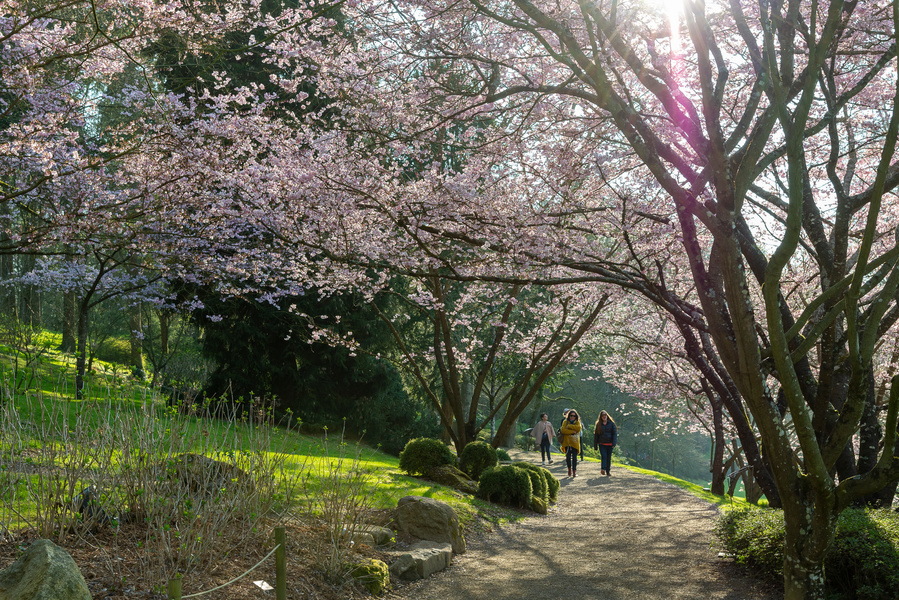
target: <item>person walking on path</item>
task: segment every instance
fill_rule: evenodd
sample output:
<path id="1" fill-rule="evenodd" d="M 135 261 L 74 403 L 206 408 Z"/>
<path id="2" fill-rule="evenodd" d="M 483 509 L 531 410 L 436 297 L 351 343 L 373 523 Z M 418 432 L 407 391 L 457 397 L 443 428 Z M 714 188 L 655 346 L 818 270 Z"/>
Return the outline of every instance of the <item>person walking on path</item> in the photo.
<path id="1" fill-rule="evenodd" d="M 560 449 L 566 453 L 566 464 L 568 468 L 568 476 L 572 477 L 576 477 L 578 455 L 580 451 L 580 433 L 582 428 L 577 411 L 572 408 L 568 413 L 560 429 L 561 435 Z"/>
<path id="2" fill-rule="evenodd" d="M 610 476 L 611 457 L 614 446 L 617 444 L 617 426 L 605 410 L 602 410 L 595 424 L 594 435 L 594 449 L 599 450 L 601 457 L 601 475 Z"/>
<path id="3" fill-rule="evenodd" d="M 534 515 L 498 526 L 487 532 L 466 534 L 466 554 L 454 555 L 450 567 L 425 579 L 409 582 L 395 581 L 385 600 L 520 600 L 534 597 L 549 600 L 784 600 L 782 587 L 764 580 L 757 573 L 734 564 L 733 559 L 720 557 L 714 532 L 718 516 L 717 507 L 690 494 L 680 488 L 623 468 L 616 468 L 615 478 L 597 477 L 582 472 L 576 479 L 564 478 L 557 503 L 548 515 Z M 514 448 L 508 450 L 513 460 L 533 459 L 533 455 Z"/>
<path id="4" fill-rule="evenodd" d="M 579 454 L 581 463 L 584 461 L 584 453 L 583 455 L 584 446 L 582 442 L 583 434 L 583 430 L 578 433 L 578 443 L 580 447 L 580 452 Z M 563 412 L 563 418 L 560 424 L 560 428 L 565 422 L 568 416 L 569 412 L 574 409 L 565 408 Z M 561 437 L 561 433 L 559 433 L 557 437 Z"/>
<path id="5" fill-rule="evenodd" d="M 555 433 L 553 426 L 548 420 L 548 416 L 545 412 L 540 415 L 540 420 L 533 429 L 532 433 L 540 449 L 542 461 L 544 465 L 548 463 L 551 464 L 554 462 L 551 457 L 551 443 Z"/>

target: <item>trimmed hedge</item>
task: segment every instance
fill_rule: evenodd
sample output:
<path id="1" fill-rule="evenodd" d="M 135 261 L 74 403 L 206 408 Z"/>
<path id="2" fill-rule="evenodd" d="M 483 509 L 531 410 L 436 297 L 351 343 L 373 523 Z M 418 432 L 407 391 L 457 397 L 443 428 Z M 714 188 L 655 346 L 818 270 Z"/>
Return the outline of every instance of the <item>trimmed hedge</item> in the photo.
<path id="1" fill-rule="evenodd" d="M 483 470 L 498 465 L 497 450 L 487 443 L 482 441 L 474 441 L 466 445 L 462 450 L 459 457 L 459 467 L 473 479 L 478 480 Z"/>
<path id="2" fill-rule="evenodd" d="M 535 466 L 528 463 L 518 462 L 512 464 L 513 467 L 518 468 L 526 472 L 531 479 L 532 493 L 534 497 L 538 497 L 548 503 L 549 499 L 548 492 L 548 486 L 544 477 L 540 472 L 533 468 Z"/>
<path id="3" fill-rule="evenodd" d="M 841 515 L 838 521 L 833 543 L 825 560 L 826 592 L 828 600 L 895 600 L 899 584 L 899 513 L 888 509 L 847 509 Z M 782 575 L 784 533 L 783 512 L 778 509 L 748 507 L 729 511 L 719 519 L 716 532 L 725 549 L 734 556 L 737 562 L 754 566 L 770 577 L 780 579 Z"/>
<path id="4" fill-rule="evenodd" d="M 544 502 L 548 503 L 551 501 L 555 502 L 557 499 L 560 482 L 546 469 L 528 462 L 523 461 L 514 463 L 510 466 L 526 470 L 531 475 L 533 494 L 541 498 Z"/>
<path id="5" fill-rule="evenodd" d="M 411 475 L 424 475 L 436 468 L 443 465 L 456 465 L 456 458 L 450 448 L 440 440 L 429 438 L 416 438 L 409 441 L 399 455 L 399 465 L 401 469 Z"/>
<path id="6" fill-rule="evenodd" d="M 529 508 L 532 503 L 533 490 L 530 476 L 526 470 L 508 465 L 503 465 L 488 468 L 482 472 L 479 481 L 478 496 L 488 501 L 515 507 Z"/>
<path id="7" fill-rule="evenodd" d="M 508 462 L 512 460 L 510 456 L 506 450 L 502 448 L 497 448 L 496 453 L 497 451 L 497 457 L 499 461 L 504 461 Z"/>

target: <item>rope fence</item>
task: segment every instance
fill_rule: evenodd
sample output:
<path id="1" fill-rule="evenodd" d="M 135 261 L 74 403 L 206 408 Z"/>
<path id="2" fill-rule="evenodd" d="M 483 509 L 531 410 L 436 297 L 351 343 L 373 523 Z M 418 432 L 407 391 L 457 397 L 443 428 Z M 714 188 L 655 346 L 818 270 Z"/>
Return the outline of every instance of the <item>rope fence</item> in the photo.
<path id="1" fill-rule="evenodd" d="M 276 567 L 276 600 L 286 600 L 286 536 L 284 527 L 278 527 L 274 529 L 275 539 L 275 547 L 261 560 L 242 574 L 223 584 L 211 589 L 187 595 L 182 597 L 182 578 L 178 576 L 168 580 L 168 600 L 184 600 L 202 596 L 229 586 L 250 574 L 274 554 Z"/>

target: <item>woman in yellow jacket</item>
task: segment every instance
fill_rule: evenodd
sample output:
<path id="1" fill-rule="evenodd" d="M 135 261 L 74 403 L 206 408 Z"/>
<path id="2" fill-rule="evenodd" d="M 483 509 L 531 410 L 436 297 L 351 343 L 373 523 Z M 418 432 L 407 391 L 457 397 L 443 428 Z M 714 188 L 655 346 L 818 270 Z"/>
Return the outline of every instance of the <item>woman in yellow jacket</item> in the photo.
<path id="1" fill-rule="evenodd" d="M 577 458 L 580 451 L 580 432 L 582 428 L 578 413 L 572 408 L 568 413 L 560 428 L 561 435 L 560 448 L 566 455 L 566 462 L 568 469 L 568 476 L 572 477 L 576 477 L 577 463 Z"/>

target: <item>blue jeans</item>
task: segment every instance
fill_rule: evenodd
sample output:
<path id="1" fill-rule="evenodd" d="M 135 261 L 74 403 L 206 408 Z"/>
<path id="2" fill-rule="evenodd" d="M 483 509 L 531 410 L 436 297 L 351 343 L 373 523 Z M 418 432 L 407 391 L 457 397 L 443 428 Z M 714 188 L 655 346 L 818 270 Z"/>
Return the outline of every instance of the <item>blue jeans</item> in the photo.
<path id="1" fill-rule="evenodd" d="M 579 450 L 571 446 L 566 447 L 566 463 L 567 467 L 573 471 L 576 471 L 577 467 L 577 461 Z"/>
<path id="2" fill-rule="evenodd" d="M 599 445 L 598 447 L 601 457 L 601 469 L 607 473 L 609 473 L 610 469 L 613 446 L 609 445 Z"/>

